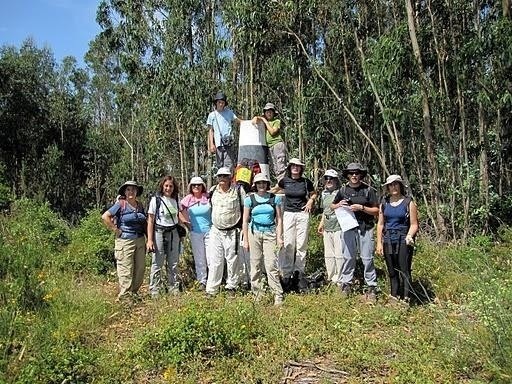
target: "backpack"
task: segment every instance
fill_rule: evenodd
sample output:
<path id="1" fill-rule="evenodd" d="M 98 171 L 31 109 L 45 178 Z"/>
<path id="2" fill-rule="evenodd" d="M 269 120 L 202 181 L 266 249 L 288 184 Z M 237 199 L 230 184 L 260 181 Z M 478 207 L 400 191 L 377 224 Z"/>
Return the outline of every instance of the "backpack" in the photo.
<path id="1" fill-rule="evenodd" d="M 120 208 L 116 215 L 112 217 L 112 220 L 115 225 L 119 228 L 119 224 L 121 216 L 123 216 L 126 209 L 127 202 L 125 198 L 118 198 L 118 202 L 120 206 Z M 140 212 L 144 212 L 145 215 L 147 215 L 143 207 L 141 202 L 137 201 L 137 206 L 135 207 L 135 211 L 136 213 Z M 144 232 L 147 236 L 147 222 L 146 220 L 144 227 Z"/>
<path id="2" fill-rule="evenodd" d="M 150 196 L 149 201 L 147 209 L 148 212 L 149 208 L 149 205 L 151 201 L 152 197 L 155 197 L 156 203 L 154 221 L 156 224 L 156 220 L 160 217 L 160 212 L 159 212 L 161 204 L 165 204 L 163 205 L 169 210 L 167 206 L 163 200 L 160 193 L 156 192 L 158 193 L 148 195 Z M 177 223 L 175 223 L 178 233 L 179 237 L 182 238 L 186 237 L 186 229 L 183 225 L 179 223 L 179 218 Z M 175 200 L 176 200 L 177 204 L 178 205 L 179 200 L 178 195 Z M 179 211 L 179 207 L 178 206 L 178 211 Z"/>
<path id="3" fill-rule="evenodd" d="M 240 229 L 242 228 L 243 218 L 243 202 L 242 200 L 240 188 L 242 188 L 243 187 L 238 185 L 236 186 L 235 186 L 237 193 L 240 209 L 240 218 L 237 224 L 232 228 L 227 228 L 229 229 L 233 229 L 237 228 Z M 210 190 L 208 196 L 209 204 L 213 209 L 212 198 L 217 188 L 217 185 L 214 185 Z"/>
<path id="4" fill-rule="evenodd" d="M 261 167 L 258 161 L 254 159 L 250 159 L 244 158 L 240 162 L 235 169 L 233 179 L 233 184 L 237 184 L 242 186 L 247 193 L 249 191 L 252 185 L 253 179 L 256 174 L 261 173 Z"/>
<path id="5" fill-rule="evenodd" d="M 406 218 L 408 226 L 410 226 L 410 204 L 413 199 L 411 198 L 413 197 L 406 195 L 403 200 L 406 205 Z M 389 196 L 383 196 L 380 203 L 380 212 L 384 212 L 384 206 L 386 203 L 390 203 L 390 199 Z"/>
<path id="6" fill-rule="evenodd" d="M 365 186 L 364 191 L 364 196 L 367 201 L 368 201 L 370 188 L 371 188 L 368 184 L 364 183 L 360 183 Z M 346 192 L 346 188 L 347 184 L 345 184 L 341 186 L 339 190 L 343 196 Z"/>
<path id="7" fill-rule="evenodd" d="M 274 222 L 267 226 L 271 226 L 275 225 L 276 212 L 277 210 L 275 200 L 275 194 L 271 193 L 269 198 L 267 201 L 261 202 L 257 201 L 254 193 L 250 195 L 251 202 L 251 206 L 250 211 L 252 214 L 252 211 L 255 207 L 259 205 L 263 205 L 267 204 L 272 206 L 274 211 Z M 257 224 L 260 225 L 262 224 Z"/>

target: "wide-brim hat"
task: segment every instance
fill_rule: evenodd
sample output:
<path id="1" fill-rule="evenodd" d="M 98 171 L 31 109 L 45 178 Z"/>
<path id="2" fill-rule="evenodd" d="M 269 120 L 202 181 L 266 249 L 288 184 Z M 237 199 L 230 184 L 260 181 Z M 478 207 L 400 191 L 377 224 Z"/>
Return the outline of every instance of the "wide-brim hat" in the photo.
<path id="1" fill-rule="evenodd" d="M 137 187 L 137 196 L 141 196 L 143 192 L 143 187 L 136 182 L 137 181 L 130 180 L 128 181 L 126 181 L 118 190 L 118 195 L 123 196 L 125 196 L 125 192 L 127 187 L 129 186 L 133 186 Z"/>
<path id="2" fill-rule="evenodd" d="M 214 103 L 215 103 L 220 100 L 222 100 L 224 101 L 226 105 L 228 105 L 227 98 L 225 94 L 222 92 L 220 91 L 216 93 L 214 97 Z"/>
<path id="3" fill-rule="evenodd" d="M 348 174 L 351 172 L 357 171 L 361 173 L 361 178 L 364 178 L 367 174 L 367 170 L 359 163 L 349 163 L 346 168 L 342 172 L 343 177 L 347 178 L 348 180 Z"/>
<path id="4" fill-rule="evenodd" d="M 327 169 L 324 174 L 324 178 L 326 177 L 339 178 L 338 172 L 336 170 L 332 169 Z"/>
<path id="5" fill-rule="evenodd" d="M 198 176 L 196 176 L 191 178 L 188 187 L 189 191 L 191 190 L 192 186 L 192 185 L 196 185 L 201 184 L 203 185 L 204 189 L 206 189 L 206 185 L 202 178 Z"/>
<path id="6" fill-rule="evenodd" d="M 264 107 L 263 108 L 263 112 L 267 111 L 268 110 L 273 110 L 276 115 L 279 114 L 279 113 L 276 108 L 274 104 L 272 103 L 266 103 Z"/>
<path id="7" fill-rule="evenodd" d="M 394 182 L 398 182 L 405 188 L 407 187 L 404 182 L 401 176 L 399 175 L 394 174 L 389 176 L 388 176 L 385 183 L 381 186 L 385 187 L 393 183 Z"/>
<path id="8" fill-rule="evenodd" d="M 230 168 L 226 167 L 223 167 L 219 168 L 215 175 L 216 176 L 224 175 L 228 175 L 231 176 L 231 172 Z"/>
<path id="9" fill-rule="evenodd" d="M 305 167 L 305 164 L 297 158 L 291 158 L 288 162 L 288 163 L 287 167 L 289 167 L 293 164 L 298 165 L 304 167 Z"/>
<path id="10" fill-rule="evenodd" d="M 270 183 L 270 181 L 266 174 L 262 173 L 259 173 L 255 175 L 253 179 L 253 183 L 255 184 L 258 182 L 265 182 Z"/>

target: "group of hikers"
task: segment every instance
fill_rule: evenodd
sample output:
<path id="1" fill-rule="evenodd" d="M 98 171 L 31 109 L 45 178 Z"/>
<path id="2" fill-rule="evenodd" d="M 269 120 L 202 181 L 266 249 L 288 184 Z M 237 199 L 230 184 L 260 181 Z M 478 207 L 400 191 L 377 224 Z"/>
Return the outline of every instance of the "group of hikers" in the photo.
<path id="1" fill-rule="evenodd" d="M 256 300 L 263 298 L 268 286 L 276 306 L 282 305 L 286 292 L 305 292 L 308 288 L 306 269 L 310 216 L 319 198 L 322 212 L 317 231 L 323 237 L 326 277 L 329 283 L 338 287 L 342 297 L 352 295 L 357 256 L 364 266 L 365 297 L 368 303 L 376 303 L 377 277 L 374 262 L 374 252 L 384 257 L 390 281 L 390 300 L 408 304 L 412 296 L 411 275 L 412 249 L 418 228 L 417 206 L 406 193 L 407 186 L 399 175 L 390 175 L 384 184 L 385 196 L 380 201 L 376 190 L 364 182 L 368 171 L 358 162 L 349 163 L 341 172 L 342 182 L 336 169 L 326 169 L 323 178 L 323 190 L 318 194 L 312 182 L 304 174 L 306 165 L 298 158 L 288 159 L 279 114 L 273 103 L 266 103 L 261 116 L 253 117 L 252 123 L 265 125 L 269 157 L 277 184 L 272 187 L 270 176 L 262 172 L 252 175 L 250 183 L 244 187 L 235 181 L 234 170 L 236 164 L 236 147 L 233 137 L 233 124 L 240 120 L 227 106 L 226 96 L 220 91 L 214 98 L 214 110 L 207 117 L 209 151 L 216 154 L 216 184 L 208 190 L 203 179 L 197 176 L 190 178 L 187 195 L 178 199 L 179 186 L 175 177 L 167 175 L 160 180 L 158 192 L 152 197 L 146 211 L 138 199 L 144 188 L 134 181 L 127 181 L 118 189 L 118 201 L 102 215 L 103 222 L 116 233 L 115 248 L 120 300 L 137 294 L 144 278 L 146 251 L 152 254 L 149 288 L 151 296 L 156 298 L 164 293 L 178 294 L 180 290 L 178 267 L 183 239 L 189 235 L 198 287 L 210 297 L 217 295 L 224 281 L 223 291 L 231 295 L 244 286 L 249 287 Z M 352 218 L 352 225 L 341 222 L 340 212 Z M 376 223 L 376 246 L 373 240 Z"/>

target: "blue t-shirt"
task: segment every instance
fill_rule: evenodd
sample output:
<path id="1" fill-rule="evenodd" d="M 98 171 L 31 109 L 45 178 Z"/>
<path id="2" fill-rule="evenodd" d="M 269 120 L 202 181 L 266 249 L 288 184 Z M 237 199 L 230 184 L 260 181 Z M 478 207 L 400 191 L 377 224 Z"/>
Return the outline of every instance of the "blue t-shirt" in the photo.
<path id="1" fill-rule="evenodd" d="M 255 200 L 260 204 L 254 207 L 251 212 L 249 227 L 254 230 L 260 232 L 268 232 L 275 231 L 275 214 L 274 207 L 268 203 L 266 204 L 261 204 L 269 201 L 270 195 L 268 194 L 264 197 L 254 194 Z M 244 207 L 251 208 L 252 204 L 251 197 L 249 196 L 244 199 Z M 274 199 L 274 203 L 276 207 L 281 205 L 282 201 L 281 197 L 276 195 Z"/>
<path id="2" fill-rule="evenodd" d="M 121 239 L 135 239 L 145 235 L 146 217 L 143 206 L 139 204 L 136 208 L 132 206 L 126 201 L 118 201 L 108 210 L 113 217 L 116 217 L 117 226 L 122 232 L 120 236 Z"/>
<path id="3" fill-rule="evenodd" d="M 231 109 L 225 108 L 220 112 L 215 110 L 209 113 L 207 120 L 207 127 L 212 125 L 214 133 L 214 139 L 216 147 L 222 146 L 222 138 L 226 139 L 231 138 L 232 140 L 232 122 L 238 118 L 236 116 Z"/>
<path id="4" fill-rule="evenodd" d="M 183 198 L 180 203 L 181 209 L 186 210 L 189 216 L 191 228 L 191 232 L 198 233 L 205 233 L 209 232 L 212 224 L 211 211 L 211 206 L 206 193 L 204 193 L 200 199 L 195 199 L 191 193 Z"/>
<path id="5" fill-rule="evenodd" d="M 190 217 L 191 228 L 192 232 L 199 233 L 208 233 L 212 224 L 211 217 L 211 208 L 209 204 L 198 204 L 188 208 L 189 217 Z"/>

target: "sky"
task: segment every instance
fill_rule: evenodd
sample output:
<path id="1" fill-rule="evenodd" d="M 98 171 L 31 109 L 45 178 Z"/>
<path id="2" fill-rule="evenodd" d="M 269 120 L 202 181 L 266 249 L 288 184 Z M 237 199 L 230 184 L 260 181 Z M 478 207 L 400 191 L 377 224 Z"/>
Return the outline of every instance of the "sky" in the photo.
<path id="1" fill-rule="evenodd" d="M 46 47 L 51 49 L 57 62 L 60 63 L 65 56 L 74 56 L 81 67 L 85 66 L 83 58 L 88 49 L 88 44 L 101 31 L 96 22 L 96 11 L 100 0 L 0 0 L 0 46 L 6 45 L 20 47 L 23 41 L 30 37 L 34 40 L 37 47 L 42 48 Z"/>

